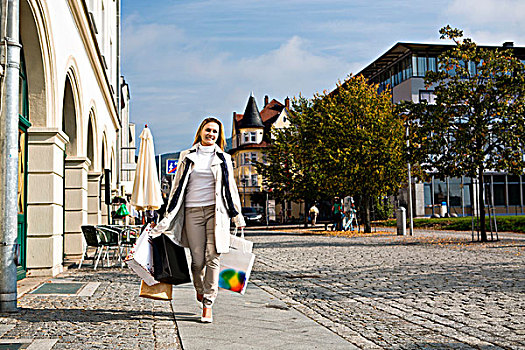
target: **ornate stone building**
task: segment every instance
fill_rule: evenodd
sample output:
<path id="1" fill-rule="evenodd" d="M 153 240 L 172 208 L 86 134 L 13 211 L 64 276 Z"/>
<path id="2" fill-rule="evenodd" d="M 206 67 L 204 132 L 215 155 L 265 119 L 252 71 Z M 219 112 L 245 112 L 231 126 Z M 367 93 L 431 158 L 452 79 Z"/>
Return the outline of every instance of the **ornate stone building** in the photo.
<path id="1" fill-rule="evenodd" d="M 84 247 L 81 225 L 107 223 L 107 207 L 104 203 L 104 190 L 109 187 L 114 195 L 119 190 L 121 157 L 122 131 L 129 136 L 129 122 L 122 130 L 121 109 L 129 104 L 129 90 L 125 84 L 126 95 L 121 95 L 120 60 L 120 0 L 52 0 L 20 0 L 20 42 L 22 46 L 20 78 L 19 171 L 19 192 L 18 209 L 19 223 L 18 240 L 22 247 L 22 265 L 19 269 L 19 278 L 29 275 L 55 275 L 62 272 L 65 257 L 79 257 Z M 6 1 L 2 1 L 2 28 L 5 28 Z M 5 103 L 5 92 L 1 90 L 1 104 Z M 111 176 L 104 177 L 105 170 L 110 170 Z"/>
<path id="2" fill-rule="evenodd" d="M 263 109 L 259 112 L 254 95 L 249 97 L 244 114 L 233 113 L 232 134 L 232 147 L 229 152 L 232 156 L 234 164 L 234 175 L 238 186 L 243 207 L 257 207 L 263 210 L 265 194 L 262 181 L 262 176 L 258 174 L 253 161 L 263 161 L 263 152 L 272 140 L 270 135 L 272 128 L 282 128 L 290 124 L 288 120 L 290 113 L 289 97 L 285 99 L 285 105 L 274 99 L 269 102 L 269 97 L 265 95 Z M 302 207 L 294 203 L 289 203 L 288 217 L 300 218 Z M 281 204 L 277 203 L 275 208 L 276 214 L 286 215 L 285 210 L 281 210 Z"/>

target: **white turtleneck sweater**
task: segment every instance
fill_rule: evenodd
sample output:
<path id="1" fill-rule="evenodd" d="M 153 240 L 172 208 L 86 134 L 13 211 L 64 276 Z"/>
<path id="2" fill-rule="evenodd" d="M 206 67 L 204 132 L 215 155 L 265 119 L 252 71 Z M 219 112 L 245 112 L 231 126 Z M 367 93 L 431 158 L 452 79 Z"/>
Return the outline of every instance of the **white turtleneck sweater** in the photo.
<path id="1" fill-rule="evenodd" d="M 185 201 L 185 207 L 201 207 L 215 204 L 215 179 L 211 169 L 211 165 L 215 152 L 215 145 L 207 146 L 199 144 L 197 148 L 196 155 L 197 155 L 193 170 L 190 174 L 186 190 Z"/>

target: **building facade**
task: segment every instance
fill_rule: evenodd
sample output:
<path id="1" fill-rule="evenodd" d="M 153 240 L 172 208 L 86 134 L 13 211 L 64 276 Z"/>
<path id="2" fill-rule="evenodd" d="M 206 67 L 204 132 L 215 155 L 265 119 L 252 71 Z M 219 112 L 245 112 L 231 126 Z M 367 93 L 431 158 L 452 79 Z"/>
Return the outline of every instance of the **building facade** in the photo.
<path id="1" fill-rule="evenodd" d="M 234 165 L 234 174 L 239 190 L 241 201 L 243 207 L 255 207 L 263 210 L 266 204 L 266 194 L 263 184 L 262 176 L 258 172 L 253 162 L 264 162 L 263 151 L 271 142 L 271 129 L 276 128 L 282 128 L 289 125 L 290 107 L 289 97 L 285 99 L 285 105 L 274 99 L 269 102 L 269 97 L 265 95 L 263 109 L 259 112 L 254 96 L 250 96 L 243 114 L 233 113 L 232 133 L 231 137 L 232 145 L 230 151 Z M 304 208 L 295 203 L 287 203 L 288 210 L 282 208 L 282 204 L 276 203 L 275 210 L 277 216 L 281 215 L 284 220 L 285 216 L 298 218 L 303 214 Z"/>
<path id="2" fill-rule="evenodd" d="M 454 47 L 449 45 L 410 43 L 398 43 L 358 73 L 362 75 L 372 83 L 379 84 L 379 92 L 387 89 L 391 89 L 393 103 L 397 103 L 404 100 L 417 103 L 425 100 L 429 103 L 434 103 L 434 96 L 432 87 L 425 87 L 424 78 L 427 71 L 435 71 L 439 70 L 437 58 L 443 52 Z M 461 216 L 470 215 L 476 211 L 476 180 L 468 177 L 439 179 L 433 175 L 430 182 L 413 184 L 412 202 L 415 216 L 440 215 L 444 213 Z M 525 176 L 516 176 L 496 171 L 486 171 L 484 180 L 485 184 L 486 201 L 496 215 L 515 215 L 524 213 Z M 516 57 L 525 62 L 525 47 L 514 47 L 512 43 L 508 42 L 501 47 L 491 46 L 479 46 L 486 49 L 512 48 Z M 408 193 L 406 188 L 399 193 L 399 205 L 406 206 Z"/>
<path id="3" fill-rule="evenodd" d="M 20 78 L 19 169 L 18 213 L 19 217 L 18 241 L 22 247 L 22 265 L 19 269 L 19 278 L 26 276 L 52 276 L 62 272 L 64 259 L 81 256 L 84 244 L 81 228 L 84 224 L 108 223 L 107 205 L 103 201 L 105 188 L 116 194 L 119 188 L 122 138 L 121 106 L 129 104 L 129 93 L 121 99 L 121 81 L 119 68 L 120 24 L 120 0 L 56 0 L 52 1 L 34 0 L 20 0 L 20 42 L 22 46 Z M 2 1 L 2 28 L 5 28 L 7 1 Z M 1 103 L 5 103 L 6 95 L 2 90 Z M 129 134 L 129 123 L 125 132 Z"/>

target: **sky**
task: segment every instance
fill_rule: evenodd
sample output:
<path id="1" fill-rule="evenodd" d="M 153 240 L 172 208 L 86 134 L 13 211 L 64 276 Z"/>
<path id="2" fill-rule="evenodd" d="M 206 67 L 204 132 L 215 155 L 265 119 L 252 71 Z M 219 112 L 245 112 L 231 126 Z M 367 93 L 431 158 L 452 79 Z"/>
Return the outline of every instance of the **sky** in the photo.
<path id="1" fill-rule="evenodd" d="M 439 39 L 439 29 L 449 24 L 464 31 L 465 35 L 481 45 L 498 45 L 511 40 L 517 46 L 525 46 L 525 0 L 432 0 L 422 1 L 390 0 L 279 0 L 122 0 L 122 73 L 130 88 L 130 119 L 137 124 L 137 138 L 146 123 L 153 133 L 156 154 L 180 151 L 190 147 L 200 122 L 207 116 L 215 116 L 224 122 L 226 137 L 231 137 L 233 112 L 243 113 L 249 96 L 253 92 L 260 110 L 266 95 L 283 103 L 286 97 L 292 98 L 301 95 L 310 98 L 316 93 L 334 89 L 338 81 L 359 72 L 398 42 L 451 43 Z"/>

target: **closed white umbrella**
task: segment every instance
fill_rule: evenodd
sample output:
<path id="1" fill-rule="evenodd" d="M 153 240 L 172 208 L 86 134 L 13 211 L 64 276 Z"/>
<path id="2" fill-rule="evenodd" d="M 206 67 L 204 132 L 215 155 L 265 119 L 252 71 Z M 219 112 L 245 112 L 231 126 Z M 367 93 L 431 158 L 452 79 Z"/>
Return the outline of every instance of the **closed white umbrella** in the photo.
<path id="1" fill-rule="evenodd" d="M 154 210 L 158 209 L 162 206 L 163 202 L 161 191 L 155 160 L 155 156 L 153 138 L 149 129 L 146 125 L 140 136 L 141 141 L 139 150 L 139 154 L 133 187 L 133 191 L 130 202 L 134 206 L 139 210 Z"/>

